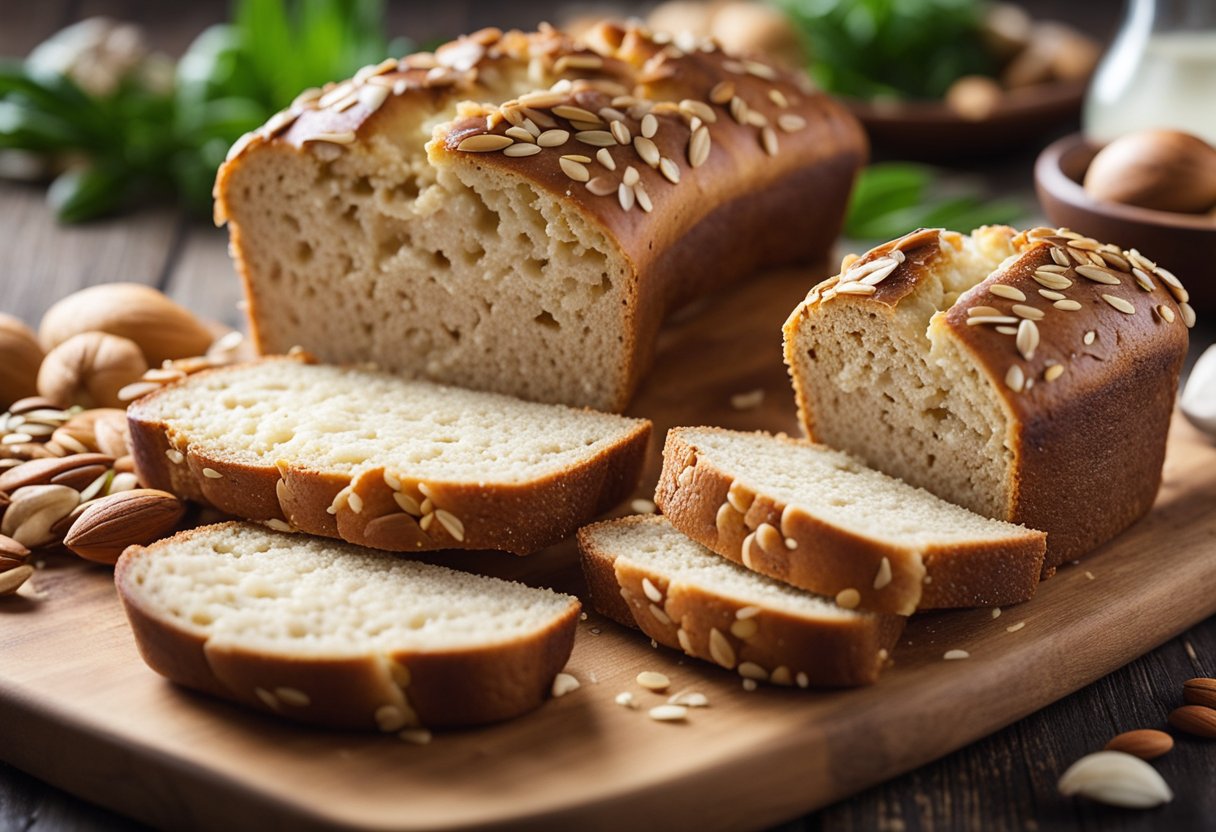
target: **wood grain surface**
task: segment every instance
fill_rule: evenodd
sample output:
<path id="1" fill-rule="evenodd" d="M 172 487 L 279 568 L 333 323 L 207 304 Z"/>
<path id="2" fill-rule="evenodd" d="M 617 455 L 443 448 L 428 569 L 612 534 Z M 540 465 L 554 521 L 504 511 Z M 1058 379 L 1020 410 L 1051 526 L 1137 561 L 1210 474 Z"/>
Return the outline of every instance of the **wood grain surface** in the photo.
<path id="1" fill-rule="evenodd" d="M 1113 670 L 1216 611 L 1216 558 L 1201 556 L 1216 534 L 1216 450 L 1179 419 L 1174 426 L 1164 489 L 1152 514 L 1116 541 L 1044 584 L 1035 600 L 993 616 L 989 609 L 917 616 L 895 652 L 895 666 L 873 688 L 815 693 L 767 687 L 746 693 L 735 675 L 649 645 L 643 637 L 592 615 L 582 623 L 569 669 L 584 687 L 527 717 L 488 729 L 443 734 L 422 748 L 388 738 L 307 730 L 179 690 L 149 671 L 138 658 L 107 571 L 64 558 L 51 559 L 19 599 L 0 608 L 0 709 L 0 754 L 27 771 L 88 798 L 163 828 L 257 829 L 279 823 L 295 828 L 419 829 L 553 828 L 616 829 L 630 823 L 670 828 L 739 829 L 775 823 L 830 803 L 948 753 L 1042 707 Z M 816 274 L 792 270 L 757 277 L 697 310 L 689 310 L 664 334 L 658 364 L 632 411 L 655 420 L 659 437 L 668 425 L 700 423 L 794 431 L 792 396 L 780 357 L 779 325 Z M 580 591 L 574 550 L 568 542 L 529 559 L 485 553 L 440 555 L 444 563 Z M 668 673 L 676 689 L 697 689 L 709 695 L 711 707 L 693 712 L 686 725 L 649 721 L 644 708 L 663 702 L 632 681 L 641 669 Z M 766 391 L 760 407 L 736 411 L 730 396 L 755 388 Z M 643 710 L 622 709 L 612 699 L 628 689 L 642 700 Z M 651 491 L 658 465 L 657 444 L 640 497 Z M 966 649 L 970 659 L 946 662 L 943 653 Z M 72 754 L 46 754 L 47 748 L 72 748 Z"/>

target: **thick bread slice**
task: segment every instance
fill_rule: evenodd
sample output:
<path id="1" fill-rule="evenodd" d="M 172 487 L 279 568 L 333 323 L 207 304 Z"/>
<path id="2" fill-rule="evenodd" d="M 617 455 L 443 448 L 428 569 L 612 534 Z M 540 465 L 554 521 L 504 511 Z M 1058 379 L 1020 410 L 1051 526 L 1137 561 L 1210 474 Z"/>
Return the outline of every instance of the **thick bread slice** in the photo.
<path id="1" fill-rule="evenodd" d="M 115 581 L 141 653 L 151 668 L 178 684 L 298 721 L 339 728 L 392 731 L 417 726 L 437 727 L 479 724 L 511 718 L 538 707 L 547 698 L 554 678 L 571 654 L 580 605 L 574 597 L 498 579 L 464 573 L 350 545 L 268 530 L 255 524 L 231 522 L 190 530 L 150 545 L 129 547 L 117 564 Z"/>
<path id="2" fill-rule="evenodd" d="M 830 597 L 845 606 L 908 615 L 919 609 L 988 606 L 1025 601 L 1035 594 L 1047 540 L 1045 533 L 985 518 L 869 468 L 846 454 L 801 440 L 712 428 L 673 428 L 668 432 L 656 502 L 675 527 L 703 545 L 753 570 Z"/>
<path id="3" fill-rule="evenodd" d="M 625 407 L 650 361 L 663 315 L 765 266 L 817 259 L 829 250 L 839 230 L 854 176 L 866 157 L 866 136 L 844 108 L 762 57 L 738 61 L 708 39 L 678 44 L 635 25 L 593 26 L 580 43 L 547 26 L 534 33 L 486 29 L 424 53 L 366 68 L 350 80 L 305 94 L 235 146 L 216 183 L 216 215 L 228 222 L 236 264 L 245 284 L 253 333 L 262 353 L 282 353 L 298 343 L 329 363 L 372 361 L 393 372 L 531 399 L 619 411 Z M 799 217 L 799 234 L 786 233 L 790 216 Z"/>
<path id="4" fill-rule="evenodd" d="M 578 537 L 592 604 L 603 614 L 627 626 L 635 626 L 660 643 L 735 671 L 745 677 L 782 685 L 815 686 L 847 686 L 873 683 L 886 662 L 906 621 L 902 617 L 847 610 L 822 597 L 806 593 L 757 574 L 721 558 L 676 530 L 664 517 L 634 516 L 583 527 Z"/>
<path id="5" fill-rule="evenodd" d="M 978 513 L 1047 531 L 1046 573 L 1110 539 L 1148 511 L 1158 492 L 1169 424 L 1194 313 L 1178 278 L 1139 255 L 1059 228 L 1021 232 L 993 226 L 965 235 L 933 229 L 910 234 L 843 263 L 842 273 L 816 286 L 785 323 L 785 355 L 793 380 L 803 426 L 809 438 L 857 456 L 867 464 Z"/>
<path id="6" fill-rule="evenodd" d="M 237 516 L 382 549 L 408 551 L 455 548 L 502 550 L 524 555 L 556 542 L 627 496 L 637 482 L 650 434 L 650 422 L 406 380 L 375 372 L 309 364 L 292 358 L 267 360 L 195 374 L 137 401 L 128 409 L 133 455 L 142 481 Z"/>

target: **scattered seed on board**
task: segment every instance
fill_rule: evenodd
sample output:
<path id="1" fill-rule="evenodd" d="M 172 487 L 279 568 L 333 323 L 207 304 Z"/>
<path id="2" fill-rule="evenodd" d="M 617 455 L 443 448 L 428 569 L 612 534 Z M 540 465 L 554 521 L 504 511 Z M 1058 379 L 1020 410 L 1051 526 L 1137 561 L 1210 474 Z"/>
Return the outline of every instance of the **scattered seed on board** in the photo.
<path id="1" fill-rule="evenodd" d="M 617 705 L 631 709 L 637 709 L 639 706 L 634 696 L 631 692 L 626 691 L 617 694 L 614 700 Z"/>
<path id="2" fill-rule="evenodd" d="M 648 713 L 649 717 L 653 720 L 663 722 L 674 722 L 687 720 L 688 712 L 688 708 L 682 705 L 664 704 L 650 709 Z"/>
<path id="3" fill-rule="evenodd" d="M 643 671 L 636 675 L 636 682 L 642 687 L 654 692 L 664 692 L 669 688 L 671 683 L 669 677 L 662 673 L 655 671 Z"/>
<path id="4" fill-rule="evenodd" d="M 555 676 L 552 686 L 552 693 L 553 697 L 558 698 L 578 689 L 581 685 L 578 679 L 572 675 L 567 673 L 561 672 Z"/>
<path id="5" fill-rule="evenodd" d="M 966 650 L 958 649 L 953 649 L 945 652 L 943 656 L 944 660 L 960 660 L 969 658 L 970 654 Z"/>
<path id="6" fill-rule="evenodd" d="M 730 401 L 732 408 L 736 410 L 748 410 L 757 408 L 764 402 L 765 392 L 761 387 L 753 390 L 732 395 Z"/>

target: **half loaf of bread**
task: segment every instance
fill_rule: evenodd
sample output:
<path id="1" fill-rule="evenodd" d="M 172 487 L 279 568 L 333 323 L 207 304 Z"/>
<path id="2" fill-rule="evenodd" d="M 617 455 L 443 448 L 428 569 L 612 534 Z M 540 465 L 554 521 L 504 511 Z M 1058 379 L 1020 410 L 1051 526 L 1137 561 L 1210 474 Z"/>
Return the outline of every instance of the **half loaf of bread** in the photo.
<path id="1" fill-rule="evenodd" d="M 978 513 L 1048 531 L 1047 572 L 1110 539 L 1149 510 L 1159 487 L 1169 424 L 1194 313 L 1176 276 L 1139 254 L 1062 229 L 1039 228 L 1022 234 L 1005 227 L 988 227 L 966 235 L 936 230 L 921 231 L 880 246 L 860 258 L 847 257 L 840 274 L 814 288 L 785 324 L 785 354 L 793 379 L 803 425 L 809 438 L 853 454 L 870 465 Z"/>
<path id="2" fill-rule="evenodd" d="M 908 615 L 919 609 L 1002 605 L 1030 599 L 1037 586 L 1046 545 L 1044 533 L 983 517 L 863 465 L 846 454 L 801 440 L 713 428 L 673 428 L 668 432 L 656 502 L 674 526 L 700 544 L 755 571 L 836 599 L 837 605 Z"/>
<path id="3" fill-rule="evenodd" d="M 408 380 L 376 372 L 319 365 L 284 357 L 197 373 L 135 402 L 128 410 L 133 456 L 142 482 L 243 518 L 267 522 L 272 528 L 303 531 L 382 549 L 405 551 L 457 548 L 496 549 L 523 555 L 557 542 L 628 495 L 637 482 L 650 434 L 650 422 Z"/>
<path id="4" fill-rule="evenodd" d="M 294 720 L 338 728 L 396 731 L 407 728 L 471 725 L 507 719 L 537 708 L 548 696 L 555 676 L 571 654 L 580 605 L 574 597 L 502 580 L 460 572 L 354 546 L 232 522 L 192 529 L 148 546 L 130 546 L 117 563 L 115 580 L 140 650 L 149 667 L 178 684 Z"/>
<path id="5" fill-rule="evenodd" d="M 660 643 L 734 671 L 746 678 L 782 685 L 813 686 L 850 686 L 875 682 L 904 626 L 904 618 L 845 609 L 822 597 L 804 592 L 731 563 L 680 533 L 664 517 L 634 516 L 587 526 L 577 535 L 592 604 L 603 614 L 627 626 L 636 627 Z"/>
<path id="6" fill-rule="evenodd" d="M 486 29 L 424 53 L 367 67 L 350 80 L 308 92 L 234 147 L 216 182 L 216 217 L 228 222 L 237 267 L 245 283 L 254 336 L 263 353 L 282 353 L 299 344 L 329 363 L 372 361 L 393 372 L 531 399 L 620 411 L 651 359 L 657 328 L 665 313 L 761 266 L 823 256 L 838 232 L 853 179 L 867 152 L 862 130 L 841 106 L 769 62 L 725 55 L 712 40 L 654 35 L 639 25 L 593 27 L 579 43 L 548 26 L 532 34 Z"/>

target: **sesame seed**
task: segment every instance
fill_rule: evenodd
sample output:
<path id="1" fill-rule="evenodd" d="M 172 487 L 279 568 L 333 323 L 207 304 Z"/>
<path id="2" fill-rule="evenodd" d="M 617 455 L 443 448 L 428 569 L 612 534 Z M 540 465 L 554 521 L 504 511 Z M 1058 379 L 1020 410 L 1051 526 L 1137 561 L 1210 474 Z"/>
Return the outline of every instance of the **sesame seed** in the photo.
<path id="1" fill-rule="evenodd" d="M 645 163 L 652 167 L 657 167 L 661 157 L 658 148 L 651 139 L 640 136 L 633 139 L 633 146 L 635 150 Z"/>
<path id="2" fill-rule="evenodd" d="M 1107 285 L 1119 285 L 1121 281 L 1115 272 L 1107 268 L 1090 265 L 1078 265 L 1075 269 L 1076 273 L 1092 281 Z"/>
<path id="3" fill-rule="evenodd" d="M 559 165 L 561 169 L 567 176 L 575 181 L 582 182 L 587 182 L 590 178 L 590 174 L 587 168 L 581 163 L 563 156 L 559 160 Z"/>
<path id="4" fill-rule="evenodd" d="M 1156 307 L 1156 311 L 1161 318 L 1168 323 L 1173 323 L 1175 320 L 1175 312 L 1167 306 L 1163 304 Z"/>
<path id="5" fill-rule="evenodd" d="M 607 121 L 621 121 L 626 118 L 626 114 L 620 110 L 613 107 L 603 107 L 598 112 L 601 118 Z"/>
<path id="6" fill-rule="evenodd" d="M 768 96 L 772 102 L 781 108 L 786 108 L 790 106 L 789 100 L 779 89 L 771 88 L 768 92 Z"/>
<path id="7" fill-rule="evenodd" d="M 553 68 L 554 74 L 561 74 L 565 72 L 569 69 L 597 69 L 602 67 L 603 59 L 596 55 L 563 55 L 554 62 Z"/>
<path id="8" fill-rule="evenodd" d="M 884 556 L 881 560 L 873 584 L 873 589 L 880 590 L 884 588 L 890 584 L 892 580 L 892 571 L 890 562 L 888 558 Z"/>
<path id="9" fill-rule="evenodd" d="M 711 150 L 711 139 L 707 127 L 702 126 L 691 132 L 688 149 L 688 155 L 690 166 L 696 168 L 702 165 L 709 157 Z"/>
<path id="10" fill-rule="evenodd" d="M 1092 345 L 1096 338 L 1096 331 L 1087 331 L 1083 337 L 1083 343 L 1086 345 Z"/>
<path id="11" fill-rule="evenodd" d="M 570 136 L 569 131 L 562 129 L 551 129 L 543 132 L 538 135 L 535 140 L 537 145 L 541 147 L 553 147 L 560 146 L 566 143 Z"/>
<path id="12" fill-rule="evenodd" d="M 1196 322 L 1196 313 L 1189 303 L 1185 301 L 1177 303 L 1184 323 L 1187 328 L 1193 328 Z"/>
<path id="13" fill-rule="evenodd" d="M 1040 320 L 1045 317 L 1045 313 L 1040 309 L 1022 304 L 1014 304 L 1012 310 L 1015 315 L 1025 319 L 1036 320 Z"/>
<path id="14" fill-rule="evenodd" d="M 454 514 L 442 509 L 438 509 L 433 513 L 436 519 L 452 538 L 459 542 L 463 542 L 465 537 L 465 531 L 463 523 Z"/>
<path id="15" fill-rule="evenodd" d="M 1039 289 L 1038 293 L 1040 296 L 1053 301 L 1063 300 L 1067 297 L 1062 293 L 1048 289 Z"/>
<path id="16" fill-rule="evenodd" d="M 1066 311 L 1078 311 L 1083 308 L 1080 302 L 1070 299 L 1062 299 L 1054 302 L 1053 307 L 1059 310 Z"/>
<path id="17" fill-rule="evenodd" d="M 1055 364 L 1046 368 L 1044 375 L 1045 382 L 1053 382 L 1063 375 L 1065 369 L 1063 365 Z"/>
<path id="18" fill-rule="evenodd" d="M 839 606 L 845 609 L 855 609 L 859 604 L 861 599 L 860 592 L 854 588 L 846 588 L 837 593 L 835 597 L 835 603 Z"/>
<path id="19" fill-rule="evenodd" d="M 648 712 L 649 717 L 653 720 L 663 722 L 671 722 L 682 721 L 686 719 L 688 714 L 688 710 L 685 706 L 679 705 L 666 704 L 651 708 Z"/>
<path id="20" fill-rule="evenodd" d="M 1134 314 L 1136 310 L 1134 306 L 1124 298 L 1104 293 L 1101 296 L 1104 301 L 1117 310 L 1125 314 Z"/>
<path id="21" fill-rule="evenodd" d="M 774 69 L 766 64 L 752 60 L 747 60 L 743 62 L 748 73 L 757 77 L 767 80 L 774 81 L 778 78 Z"/>
<path id="22" fill-rule="evenodd" d="M 640 175 L 636 168 L 631 165 L 626 167 L 623 176 L 623 184 L 631 188 L 640 182 Z"/>
<path id="23" fill-rule="evenodd" d="M 679 705 L 690 708 L 697 708 L 708 707 L 710 703 L 708 698 L 705 694 L 695 691 L 684 691 L 672 695 L 667 699 L 668 704 L 675 705 Z"/>
<path id="24" fill-rule="evenodd" d="M 614 121 L 610 123 L 609 132 L 618 144 L 625 145 L 631 144 L 632 136 L 630 131 L 623 121 Z"/>
<path id="25" fill-rule="evenodd" d="M 592 178 L 585 184 L 588 191 L 597 196 L 606 196 L 615 192 L 617 188 L 617 184 L 606 177 L 602 176 Z"/>
<path id="26" fill-rule="evenodd" d="M 596 114 L 581 107 L 567 104 L 559 104 L 551 108 L 551 112 L 558 117 L 573 121 L 580 121 L 595 124 L 603 124 L 603 120 Z M 522 103 L 525 97 L 520 97 Z"/>
<path id="27" fill-rule="evenodd" d="M 659 169 L 664 177 L 674 184 L 677 184 L 680 180 L 680 173 L 678 165 L 672 160 L 666 157 L 661 157 L 659 163 Z"/>
<path id="28" fill-rule="evenodd" d="M 670 686 L 670 678 L 661 672 L 651 671 L 643 671 L 637 674 L 635 681 L 642 687 L 655 692 L 662 692 L 667 690 Z"/>
<path id="29" fill-rule="evenodd" d="M 1092 238 L 1082 237 L 1067 243 L 1070 247 L 1086 251 L 1098 251 L 1102 245 Z"/>
<path id="30" fill-rule="evenodd" d="M 1024 621 L 1006 627 L 1006 631 L 1010 633 L 1015 632 L 1021 630 L 1025 625 Z"/>
<path id="31" fill-rule="evenodd" d="M 776 121 L 781 130 L 785 132 L 796 132 L 805 128 L 807 123 L 804 117 L 791 113 L 780 115 Z"/>
<path id="32" fill-rule="evenodd" d="M 673 622 L 663 609 L 654 603 L 649 603 L 649 610 L 652 616 L 663 626 L 671 626 Z"/>
<path id="33" fill-rule="evenodd" d="M 1015 364 L 1010 367 L 1005 377 L 1005 382 L 1008 387 L 1015 392 L 1022 392 L 1025 385 L 1025 376 L 1023 371 L 1020 366 Z"/>
<path id="34" fill-rule="evenodd" d="M 616 166 L 615 162 L 608 148 L 602 148 L 596 152 L 596 158 L 598 162 L 610 171 L 616 171 Z"/>
<path id="35" fill-rule="evenodd" d="M 745 678 L 760 681 L 767 681 L 769 676 L 768 672 L 763 667 L 756 663 L 748 661 L 738 664 L 737 672 Z"/>
<path id="36" fill-rule="evenodd" d="M 1019 323 L 1019 319 L 1011 316 L 993 316 L 981 315 L 968 318 L 967 323 L 968 326 L 991 324 L 1013 324 L 1015 325 Z"/>
<path id="37" fill-rule="evenodd" d="M 432 740 L 433 736 L 430 730 L 422 728 L 413 728 L 400 731 L 397 735 L 400 740 L 417 745 L 422 745 L 429 744 Z"/>
<path id="38" fill-rule="evenodd" d="M 711 657 L 716 663 L 727 669 L 733 669 L 736 663 L 735 652 L 728 639 L 716 628 L 711 628 L 709 638 L 709 646 Z"/>
<path id="39" fill-rule="evenodd" d="M 758 684 L 756 680 L 751 678 L 743 678 L 742 683 L 742 688 L 748 692 L 753 692 L 758 689 Z"/>
<path id="40" fill-rule="evenodd" d="M 260 687 L 256 687 L 253 692 L 261 702 L 269 708 L 273 710 L 279 710 L 279 704 L 278 700 L 272 692 Z"/>
<path id="41" fill-rule="evenodd" d="M 744 99 L 736 95 L 730 102 L 729 109 L 732 116 L 737 123 L 746 125 L 748 123 L 749 109 Z"/>
<path id="42" fill-rule="evenodd" d="M 684 113 L 692 117 L 701 119 L 703 123 L 715 123 L 717 119 L 717 115 L 713 108 L 704 102 L 692 99 L 684 99 L 679 104 L 679 109 Z"/>
<path id="43" fill-rule="evenodd" d="M 638 704 L 635 699 L 634 695 L 630 692 L 626 691 L 617 694 L 614 700 L 616 704 L 630 709 L 634 709 L 638 708 Z"/>
<path id="44" fill-rule="evenodd" d="M 692 654 L 692 646 L 686 631 L 680 627 L 677 631 L 677 640 L 680 647 L 685 653 Z"/>
<path id="45" fill-rule="evenodd" d="M 616 145 L 617 141 L 610 132 L 602 130 L 586 130 L 575 133 L 575 139 L 585 144 L 596 147 L 606 147 Z"/>
<path id="46" fill-rule="evenodd" d="M 165 452 L 168 459 L 175 464 L 181 464 L 185 458 L 184 454 L 179 450 L 172 448 L 168 448 Z"/>
<path id="47" fill-rule="evenodd" d="M 423 514 L 420 504 L 413 497 L 403 492 L 397 492 L 393 494 L 393 499 L 402 510 L 406 513 L 416 517 Z"/>
<path id="48" fill-rule="evenodd" d="M 778 152 L 779 148 L 777 133 L 769 126 L 765 126 L 761 131 L 761 142 L 766 153 L 771 156 L 775 156 Z"/>
<path id="49" fill-rule="evenodd" d="M 1138 268 L 1132 268 L 1131 273 L 1137 285 L 1144 291 L 1152 292 L 1156 288 L 1150 276 L 1144 271 Z"/>
<path id="50" fill-rule="evenodd" d="M 640 124 L 640 129 L 642 136 L 649 139 L 654 137 L 658 129 L 658 120 L 653 114 L 649 113 L 642 117 Z"/>
<path id="51" fill-rule="evenodd" d="M 478 134 L 464 139 L 457 146 L 457 150 L 464 152 L 488 152 L 502 150 L 515 142 L 510 137 L 493 134 Z"/>
<path id="52" fill-rule="evenodd" d="M 741 547 L 741 558 L 743 565 L 749 568 L 753 568 L 753 563 L 751 559 L 751 546 L 755 538 L 754 532 L 747 535 L 742 542 Z"/>
<path id="53" fill-rule="evenodd" d="M 535 144 L 521 142 L 510 146 L 503 150 L 503 155 L 512 158 L 532 156 L 539 153 L 543 150 L 539 145 Z"/>
<path id="54" fill-rule="evenodd" d="M 995 296 L 1016 301 L 1026 301 L 1026 295 L 1020 290 L 1014 287 L 1001 284 L 996 284 L 989 287 L 988 292 Z"/>
<path id="55" fill-rule="evenodd" d="M 983 305 L 985 306 L 975 306 L 967 310 L 968 317 L 983 316 L 1000 316 L 1001 314 L 1000 310 L 994 307 Z"/>
<path id="56" fill-rule="evenodd" d="M 406 715 L 401 709 L 394 705 L 385 705 L 378 708 L 374 713 L 374 720 L 381 731 L 386 732 L 396 731 L 405 727 L 407 723 Z"/>
<path id="57" fill-rule="evenodd" d="M 1033 320 L 1025 319 L 1019 324 L 1016 337 L 1016 347 L 1024 359 L 1028 361 L 1032 360 L 1040 341 L 1040 334 L 1037 326 Z"/>
<path id="58" fill-rule="evenodd" d="M 212 468 L 208 467 L 204 467 L 202 470 L 204 477 L 212 479 L 218 479 L 223 477 L 223 474 Z"/>
<path id="59" fill-rule="evenodd" d="M 957 649 L 953 649 L 945 652 L 943 656 L 944 660 L 960 660 L 969 658 L 970 654 L 965 650 Z"/>
<path id="60" fill-rule="evenodd" d="M 278 687 L 274 689 L 274 694 L 280 702 L 295 707 L 307 707 L 311 702 L 310 697 L 304 692 L 294 688 L 288 687 Z"/>
<path id="61" fill-rule="evenodd" d="M 618 200 L 622 209 L 627 212 L 632 209 L 635 199 L 634 189 L 622 182 L 617 189 Z"/>
<path id="62" fill-rule="evenodd" d="M 347 502 L 349 507 L 354 514 L 361 514 L 364 505 L 361 496 L 352 490 L 348 497 Z"/>
<path id="63" fill-rule="evenodd" d="M 1060 266 L 1067 267 L 1071 265 L 1071 261 L 1067 254 L 1062 250 L 1058 248 L 1051 248 L 1050 254 L 1054 262 Z"/>
<path id="64" fill-rule="evenodd" d="M 806 689 L 809 685 L 809 677 L 805 672 L 799 671 L 795 677 L 795 682 L 799 688 Z"/>
<path id="65" fill-rule="evenodd" d="M 658 603 L 663 600 L 663 593 L 647 577 L 643 577 L 642 582 L 643 592 L 648 599 L 653 602 Z M 653 510 L 653 502 L 651 506 Z"/>
<path id="66" fill-rule="evenodd" d="M 730 101 L 735 95 L 735 84 L 731 81 L 723 81 L 716 84 L 711 90 L 709 94 L 709 99 L 712 103 L 722 105 Z"/>
<path id="67" fill-rule="evenodd" d="M 731 407 L 736 410 L 746 410 L 753 409 L 761 405 L 765 396 L 765 392 L 763 388 L 758 388 L 753 390 L 732 395 L 730 400 Z"/>
<path id="68" fill-rule="evenodd" d="M 758 623 L 752 618 L 747 619 L 737 620 L 731 623 L 730 630 L 731 634 L 742 640 L 746 640 L 752 638 L 758 631 Z"/>
<path id="69" fill-rule="evenodd" d="M 555 677 L 551 689 L 551 693 L 554 698 L 559 698 L 581 687 L 581 684 L 577 678 L 570 674 L 563 672 L 559 672 Z"/>
<path id="70" fill-rule="evenodd" d="M 994 607 L 991 611 L 991 616 L 993 620 L 999 618 L 1002 613 L 1001 607 Z"/>

